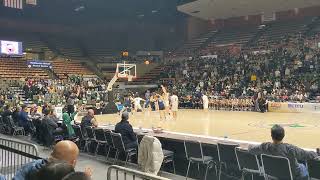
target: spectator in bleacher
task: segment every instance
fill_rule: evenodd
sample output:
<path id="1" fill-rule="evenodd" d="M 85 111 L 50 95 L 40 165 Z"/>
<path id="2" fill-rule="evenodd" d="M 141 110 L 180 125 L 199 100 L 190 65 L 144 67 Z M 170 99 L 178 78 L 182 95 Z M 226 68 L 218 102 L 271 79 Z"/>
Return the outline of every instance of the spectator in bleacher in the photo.
<path id="1" fill-rule="evenodd" d="M 38 108 L 36 104 L 33 104 L 30 110 L 30 117 L 32 120 L 35 119 L 40 119 L 41 118 L 41 114 L 38 112 Z"/>
<path id="2" fill-rule="evenodd" d="M 32 130 L 28 116 L 28 109 L 27 105 L 22 105 L 21 110 L 19 114 L 19 125 L 23 127 L 27 136 L 28 135 L 33 132 L 32 131 Z"/>
<path id="3" fill-rule="evenodd" d="M 42 107 L 42 111 L 43 111 L 48 108 L 49 108 L 49 104 L 46 102 L 45 101 Z"/>
<path id="4" fill-rule="evenodd" d="M 10 105 L 6 105 L 5 107 L 4 105 L 4 110 L 1 115 L 2 115 L 3 118 L 7 118 L 6 117 L 12 116 L 13 112 L 12 113 L 12 109 Z"/>
<path id="5" fill-rule="evenodd" d="M 307 160 L 311 160 L 319 157 L 319 153 L 318 155 L 317 152 L 310 151 L 306 151 L 300 148 L 293 145 L 282 142 L 285 135 L 285 131 L 284 128 L 279 125 L 274 125 L 271 129 L 271 135 L 273 142 L 267 142 L 257 146 L 249 146 L 249 151 L 250 153 L 258 155 L 263 154 L 268 154 L 272 155 L 285 157 L 289 159 L 293 172 L 294 177 L 297 178 L 303 178 L 308 177 L 308 171 L 305 165 L 306 164 L 299 163 L 298 161 L 302 162 L 300 161 L 306 162 Z"/>
<path id="6" fill-rule="evenodd" d="M 3 95 L 0 95 L 0 108 L 2 108 L 5 104 L 5 100 Z"/>
<path id="7" fill-rule="evenodd" d="M 124 144 L 127 149 L 136 148 L 138 147 L 137 139 L 136 135 L 133 130 L 132 126 L 129 122 L 129 113 L 125 111 L 124 111 L 121 116 L 121 120 L 120 122 L 116 124 L 115 128 L 115 132 L 121 134 Z"/>
<path id="8" fill-rule="evenodd" d="M 62 178 L 69 174 L 74 172 L 74 167 L 70 164 L 63 161 L 59 161 L 55 160 L 50 162 L 44 166 L 37 172 L 33 174 L 32 174 L 30 179 L 35 180 L 62 180 Z"/>
<path id="9" fill-rule="evenodd" d="M 12 114 L 13 122 L 14 120 L 15 124 L 19 124 L 19 119 L 21 108 L 19 105 L 15 107 Z"/>
<path id="10" fill-rule="evenodd" d="M 59 121 L 59 117 L 58 119 L 55 109 L 55 106 L 52 105 L 50 106 L 49 107 L 50 114 L 49 115 L 51 119 L 52 119 L 57 123 Z"/>
<path id="11" fill-rule="evenodd" d="M 30 87 L 27 82 L 23 87 L 23 88 L 25 95 L 26 99 L 30 99 L 31 98 Z"/>
<path id="12" fill-rule="evenodd" d="M 64 177 L 62 180 L 91 180 L 91 177 L 86 174 L 87 173 L 81 172 L 74 172 L 72 173 L 71 173 Z"/>
<path id="13" fill-rule="evenodd" d="M 40 169 L 44 167 L 49 163 L 55 161 L 64 161 L 71 165 L 72 167 L 76 167 L 77 159 L 79 154 L 79 150 L 76 144 L 71 141 L 59 141 L 54 147 L 53 151 L 48 159 L 39 159 L 27 164 L 17 171 L 17 172 L 13 178 L 13 180 L 31 180 L 32 175 L 37 173 Z"/>
<path id="14" fill-rule="evenodd" d="M 69 97 L 68 97 L 67 101 L 67 105 L 68 113 L 70 114 L 74 113 L 74 110 L 75 100 L 77 97 L 75 93 L 73 91 Z"/>

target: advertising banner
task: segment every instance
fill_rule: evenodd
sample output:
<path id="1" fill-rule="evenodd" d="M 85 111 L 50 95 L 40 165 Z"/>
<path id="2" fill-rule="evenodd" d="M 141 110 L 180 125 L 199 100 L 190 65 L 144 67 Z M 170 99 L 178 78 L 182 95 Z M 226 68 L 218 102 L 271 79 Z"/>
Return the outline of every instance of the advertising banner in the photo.
<path id="1" fill-rule="evenodd" d="M 41 61 L 28 61 L 27 64 L 28 68 L 50 68 L 51 70 L 52 66 L 51 62 Z"/>
<path id="2" fill-rule="evenodd" d="M 271 112 L 280 112 L 299 113 L 304 112 L 313 113 L 319 113 L 320 111 L 320 103 L 300 103 L 282 102 L 269 102 L 268 105 L 268 111 Z"/>

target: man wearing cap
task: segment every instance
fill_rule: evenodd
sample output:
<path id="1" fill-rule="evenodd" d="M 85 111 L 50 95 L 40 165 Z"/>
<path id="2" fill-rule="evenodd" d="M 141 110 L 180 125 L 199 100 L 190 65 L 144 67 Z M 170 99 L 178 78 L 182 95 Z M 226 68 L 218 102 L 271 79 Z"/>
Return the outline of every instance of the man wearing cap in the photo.
<path id="1" fill-rule="evenodd" d="M 120 122 L 116 124 L 115 128 L 115 132 L 121 134 L 124 144 L 127 149 L 136 148 L 138 147 L 137 139 L 136 134 L 135 134 L 131 125 L 128 120 L 129 118 L 129 113 L 125 111 L 126 112 L 123 112 L 121 116 L 121 120 Z"/>

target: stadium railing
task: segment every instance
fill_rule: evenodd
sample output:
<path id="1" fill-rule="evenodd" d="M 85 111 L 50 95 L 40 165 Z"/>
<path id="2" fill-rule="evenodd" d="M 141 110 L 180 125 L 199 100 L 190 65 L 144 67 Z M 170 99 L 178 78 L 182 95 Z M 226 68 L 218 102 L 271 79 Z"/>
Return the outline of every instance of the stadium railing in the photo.
<path id="1" fill-rule="evenodd" d="M 154 175 L 146 173 L 132 169 L 123 167 L 121 166 L 113 165 L 109 167 L 107 173 L 107 180 L 120 180 L 124 179 L 141 180 L 170 180 L 170 179 Z"/>
<path id="2" fill-rule="evenodd" d="M 10 139 L 1 137 L 0 140 L 0 174 L 5 176 L 7 180 L 8 179 L 12 179 L 14 175 L 20 168 L 26 164 L 31 162 L 37 159 L 42 159 L 39 157 L 39 153 L 37 147 L 33 144 L 23 142 Z"/>

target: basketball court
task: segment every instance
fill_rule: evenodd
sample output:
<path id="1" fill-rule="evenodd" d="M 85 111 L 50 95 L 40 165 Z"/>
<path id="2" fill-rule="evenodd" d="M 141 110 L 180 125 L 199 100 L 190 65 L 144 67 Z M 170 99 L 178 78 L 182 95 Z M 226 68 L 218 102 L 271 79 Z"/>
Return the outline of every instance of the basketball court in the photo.
<path id="1" fill-rule="evenodd" d="M 279 124 L 285 127 L 286 133 L 285 142 L 294 144 L 300 147 L 309 148 L 318 148 L 320 145 L 317 139 L 320 135 L 320 114 L 314 113 L 271 113 L 246 112 L 228 111 L 221 111 L 209 110 L 207 113 L 202 110 L 179 110 L 177 120 L 172 120 L 172 119 L 160 122 L 159 112 L 155 112 L 149 111 L 134 113 L 131 115 L 129 120 L 132 125 L 137 128 L 144 128 L 149 129 L 160 126 L 166 131 L 177 133 L 182 133 L 188 135 L 196 135 L 226 138 L 249 141 L 262 142 L 271 140 L 270 133 L 270 128 L 275 124 Z M 115 125 L 120 120 L 120 116 L 116 114 L 108 114 L 104 115 L 97 115 L 96 117 L 100 125 Z"/>
<path id="2" fill-rule="evenodd" d="M 160 121 L 160 116 L 159 111 L 154 111 L 146 110 L 143 112 L 135 112 L 130 115 L 129 122 L 136 128 L 151 129 L 161 127 L 167 132 L 184 136 L 192 136 L 227 138 L 235 140 L 255 142 L 262 142 L 271 141 L 270 129 L 275 124 L 282 125 L 286 131 L 286 135 L 284 141 L 304 148 L 318 148 L 320 145 L 316 140 L 320 135 L 320 113 L 286 113 L 270 112 L 266 113 L 235 111 L 223 111 L 207 110 L 209 111 L 190 109 L 180 109 L 176 121 L 170 116 L 164 121 Z M 136 65 L 124 63 L 118 63 L 115 75 L 108 85 L 108 91 L 112 91 L 112 85 L 120 78 L 128 79 L 130 81 L 137 76 Z M 119 114 L 107 114 L 96 116 L 100 126 L 112 126 L 121 120 Z"/>

